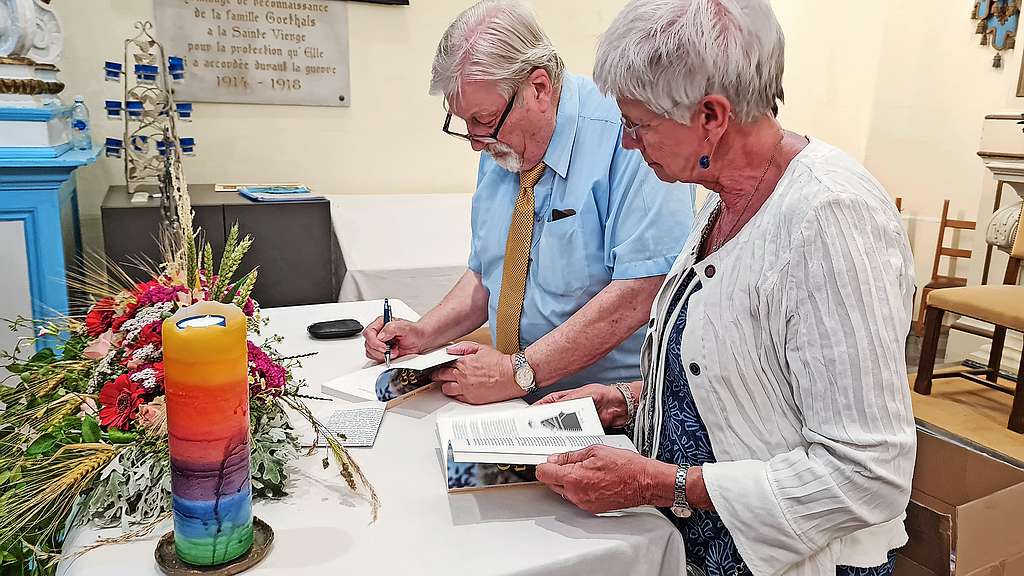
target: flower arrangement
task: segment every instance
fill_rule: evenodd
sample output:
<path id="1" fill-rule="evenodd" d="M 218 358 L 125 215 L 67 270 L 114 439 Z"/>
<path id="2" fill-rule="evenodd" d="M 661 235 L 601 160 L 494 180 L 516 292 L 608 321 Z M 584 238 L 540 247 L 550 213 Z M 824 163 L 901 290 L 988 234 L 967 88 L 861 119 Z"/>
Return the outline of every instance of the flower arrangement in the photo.
<path id="1" fill-rule="evenodd" d="M 255 497 L 281 497 L 287 494 L 288 462 L 299 454 L 299 445 L 288 416 L 296 413 L 310 421 L 316 433 L 325 438 L 345 481 L 352 490 L 366 489 L 375 519 L 379 503 L 370 485 L 335 435 L 315 419 L 297 391 L 301 384 L 292 375 L 298 359 L 282 357 L 274 349 L 280 338 L 257 338 L 262 323 L 258 304 L 251 297 L 258 273 L 256 268 L 236 280 L 236 272 L 253 239 L 232 228 L 218 266 L 209 244 L 203 245 L 192 232 L 191 207 L 186 192 L 175 191 L 175 220 L 164 238 L 165 260 L 146 282 L 131 282 L 125 272 L 115 267 L 112 276 L 95 269 L 78 283 L 95 298 L 84 318 L 64 318 L 35 327 L 37 336 L 22 340 L 17 350 L 0 354 L 0 361 L 13 376 L 0 386 L 0 574 L 53 574 L 66 532 L 77 523 L 92 522 L 102 527 L 118 527 L 127 533 L 151 529 L 170 514 L 171 502 L 161 334 L 162 322 L 179 308 L 205 299 L 237 304 L 248 318 L 252 487 Z M 34 349 L 43 337 L 58 344 L 23 355 L 22 348 Z M 29 321 L 15 320 L 12 329 L 23 328 Z"/>

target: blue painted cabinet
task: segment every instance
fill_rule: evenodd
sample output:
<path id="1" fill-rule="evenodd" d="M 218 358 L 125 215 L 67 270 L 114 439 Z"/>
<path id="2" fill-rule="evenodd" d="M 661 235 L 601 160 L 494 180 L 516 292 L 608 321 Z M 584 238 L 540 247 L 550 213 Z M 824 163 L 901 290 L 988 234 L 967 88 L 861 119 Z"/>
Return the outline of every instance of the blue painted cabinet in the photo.
<path id="1" fill-rule="evenodd" d="M 100 147 L 89 150 L 69 150 L 54 158 L 26 158 L 22 155 L 4 154 L 11 149 L 0 148 L 0 317 L 9 318 L 27 312 L 19 309 L 18 302 L 28 302 L 32 318 L 39 320 L 67 314 L 69 310 L 67 279 L 68 266 L 80 255 L 81 247 L 77 197 L 73 172 L 79 167 L 93 163 L 99 154 Z M 6 326 L 0 326 L 0 331 L 6 331 Z"/>

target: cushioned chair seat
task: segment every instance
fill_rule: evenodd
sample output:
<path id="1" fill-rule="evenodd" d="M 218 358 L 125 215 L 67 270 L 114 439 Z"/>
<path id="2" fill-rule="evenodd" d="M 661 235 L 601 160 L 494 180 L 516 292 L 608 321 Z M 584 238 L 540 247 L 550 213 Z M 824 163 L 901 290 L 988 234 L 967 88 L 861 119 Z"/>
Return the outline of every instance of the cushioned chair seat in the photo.
<path id="1" fill-rule="evenodd" d="M 1024 331 L 1024 286 L 986 285 L 932 290 L 928 295 L 927 306 L 937 308 L 996 324 L 1018 331 Z"/>

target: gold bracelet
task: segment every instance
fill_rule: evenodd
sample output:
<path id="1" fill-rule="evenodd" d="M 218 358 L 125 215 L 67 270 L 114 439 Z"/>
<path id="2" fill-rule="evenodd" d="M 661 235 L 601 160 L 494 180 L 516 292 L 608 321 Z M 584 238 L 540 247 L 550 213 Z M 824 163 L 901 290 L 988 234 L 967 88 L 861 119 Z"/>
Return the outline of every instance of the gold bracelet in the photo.
<path id="1" fill-rule="evenodd" d="M 623 396 L 626 404 L 627 418 L 626 422 L 623 428 L 627 428 L 632 425 L 636 415 L 636 405 L 633 398 L 628 384 L 620 383 L 615 385 L 616 387 Z"/>

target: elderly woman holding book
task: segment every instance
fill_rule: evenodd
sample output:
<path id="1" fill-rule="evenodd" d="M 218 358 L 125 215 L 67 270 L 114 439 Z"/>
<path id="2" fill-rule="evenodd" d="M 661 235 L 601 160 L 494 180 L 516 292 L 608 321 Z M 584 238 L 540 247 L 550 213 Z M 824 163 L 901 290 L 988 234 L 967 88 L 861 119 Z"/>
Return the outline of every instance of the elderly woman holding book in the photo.
<path id="1" fill-rule="evenodd" d="M 630 428 L 640 454 L 601 446 L 555 456 L 537 469 L 537 477 L 568 500 L 592 513 L 646 504 L 661 507 L 683 533 L 689 566 L 709 575 L 888 576 L 893 570 L 893 551 L 907 542 L 903 519 L 911 488 L 916 440 L 905 369 L 904 343 L 910 324 L 914 284 L 912 255 L 896 209 L 884 189 L 858 162 L 829 144 L 782 129 L 771 110 L 782 95 L 784 36 L 767 0 L 632 0 L 601 40 L 594 74 L 600 89 L 616 97 L 624 118 L 624 146 L 638 149 L 662 181 L 698 183 L 712 191 L 695 223 L 694 230 L 655 300 L 641 359 L 643 381 L 615 386 L 594 385 L 551 395 L 544 402 L 593 396 L 606 428 Z"/>

